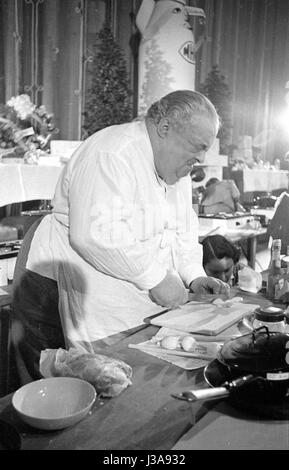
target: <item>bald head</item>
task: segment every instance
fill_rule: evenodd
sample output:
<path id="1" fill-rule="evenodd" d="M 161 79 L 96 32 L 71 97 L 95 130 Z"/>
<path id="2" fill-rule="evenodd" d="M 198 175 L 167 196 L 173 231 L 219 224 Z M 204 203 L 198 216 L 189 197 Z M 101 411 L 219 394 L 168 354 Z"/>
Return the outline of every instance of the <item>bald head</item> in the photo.
<path id="1" fill-rule="evenodd" d="M 218 115 L 212 103 L 203 95 L 197 92 L 189 90 L 178 90 L 165 96 L 158 101 L 151 105 L 147 113 L 146 122 L 153 149 L 155 165 L 158 175 L 168 184 L 174 184 L 181 178 L 188 175 L 192 171 L 193 165 L 197 162 L 201 163 L 204 161 L 205 153 L 211 146 L 215 138 L 219 128 L 220 123 Z"/>
<path id="2" fill-rule="evenodd" d="M 199 123 L 200 119 L 210 121 L 216 135 L 219 129 L 220 123 L 220 119 L 214 106 L 205 96 L 198 92 L 189 90 L 178 90 L 164 96 L 158 101 L 152 104 L 147 113 L 147 118 L 151 119 L 156 125 L 164 117 L 169 118 L 172 125 L 177 129 L 181 129 L 189 125 L 193 128 Z"/>

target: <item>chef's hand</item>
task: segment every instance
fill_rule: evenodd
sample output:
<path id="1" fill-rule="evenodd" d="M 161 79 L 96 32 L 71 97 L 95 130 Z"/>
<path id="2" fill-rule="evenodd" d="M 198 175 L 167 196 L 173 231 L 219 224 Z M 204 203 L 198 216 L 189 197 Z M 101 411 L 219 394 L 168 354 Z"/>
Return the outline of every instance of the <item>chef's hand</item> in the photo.
<path id="1" fill-rule="evenodd" d="M 187 302 L 188 300 L 188 292 L 178 274 L 168 271 L 166 277 L 156 286 L 149 290 L 149 295 L 152 301 L 161 306 L 169 308 L 174 308 Z"/>
<path id="2" fill-rule="evenodd" d="M 230 285 L 216 278 L 210 277 L 198 277 L 190 283 L 189 288 L 191 292 L 198 294 L 222 294 L 222 297 L 229 298 L 230 289 Z"/>

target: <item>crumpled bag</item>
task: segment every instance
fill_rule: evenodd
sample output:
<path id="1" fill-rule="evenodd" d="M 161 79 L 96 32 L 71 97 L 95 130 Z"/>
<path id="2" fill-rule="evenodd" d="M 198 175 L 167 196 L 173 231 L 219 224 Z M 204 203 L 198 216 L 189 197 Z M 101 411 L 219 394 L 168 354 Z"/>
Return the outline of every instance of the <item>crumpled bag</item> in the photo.
<path id="1" fill-rule="evenodd" d="M 103 397 L 113 397 L 118 395 L 126 388 L 131 385 L 132 369 L 129 365 L 122 361 L 99 354 L 84 352 L 72 347 L 68 351 L 61 348 L 57 349 L 46 349 L 41 352 L 39 365 L 40 367 L 40 372 L 44 378 L 61 376 L 79 378 L 90 382 L 95 388 L 98 394 Z"/>
<path id="2" fill-rule="evenodd" d="M 258 272 L 254 271 L 251 267 L 247 266 L 243 266 L 238 272 L 238 285 L 241 290 L 253 293 L 257 293 L 262 287 L 262 275 Z"/>

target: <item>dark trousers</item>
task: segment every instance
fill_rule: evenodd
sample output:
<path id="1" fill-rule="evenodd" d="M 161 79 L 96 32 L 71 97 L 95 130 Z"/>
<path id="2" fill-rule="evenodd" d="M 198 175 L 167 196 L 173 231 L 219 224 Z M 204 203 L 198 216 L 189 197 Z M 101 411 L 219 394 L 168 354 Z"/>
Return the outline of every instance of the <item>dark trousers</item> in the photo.
<path id="1" fill-rule="evenodd" d="M 26 263 L 31 243 L 36 229 L 41 221 L 39 218 L 29 229 L 24 238 L 16 263 L 13 283 L 12 320 L 10 350 L 10 362 L 8 376 L 8 391 L 10 392 L 31 381 L 41 378 L 39 371 L 39 360 L 41 350 L 48 348 L 53 348 L 65 347 L 65 344 L 58 307 L 58 290 L 56 281 L 39 275 L 25 268 Z"/>

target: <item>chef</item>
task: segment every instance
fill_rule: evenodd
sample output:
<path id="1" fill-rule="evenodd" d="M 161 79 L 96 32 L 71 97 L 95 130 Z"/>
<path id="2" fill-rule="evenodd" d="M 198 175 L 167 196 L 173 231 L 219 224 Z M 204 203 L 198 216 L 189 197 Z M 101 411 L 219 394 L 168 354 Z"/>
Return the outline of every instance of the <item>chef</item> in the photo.
<path id="1" fill-rule="evenodd" d="M 206 152 L 211 147 L 219 128 L 219 120 L 216 110 L 209 100 L 201 94 L 191 90 L 179 90 L 166 95 L 150 107 L 145 119 L 102 129 L 81 144 L 63 170 L 56 188 L 52 213 L 43 218 L 29 238 L 29 248 L 24 240 L 23 249 L 27 251 L 16 271 L 14 294 L 14 343 L 22 363 L 33 357 L 36 366 L 41 348 L 61 346 L 62 335 L 66 347 L 75 346 L 93 352 L 95 342 L 101 339 L 110 343 L 120 333 L 142 324 L 144 318 L 168 308 L 173 308 L 185 303 L 190 293 L 228 293 L 228 285 L 220 280 L 206 276 L 202 266 L 202 248 L 198 241 L 198 219 L 192 208 L 192 191 L 190 174 L 195 163 L 202 163 Z M 48 333 L 51 342 L 45 341 Z"/>

